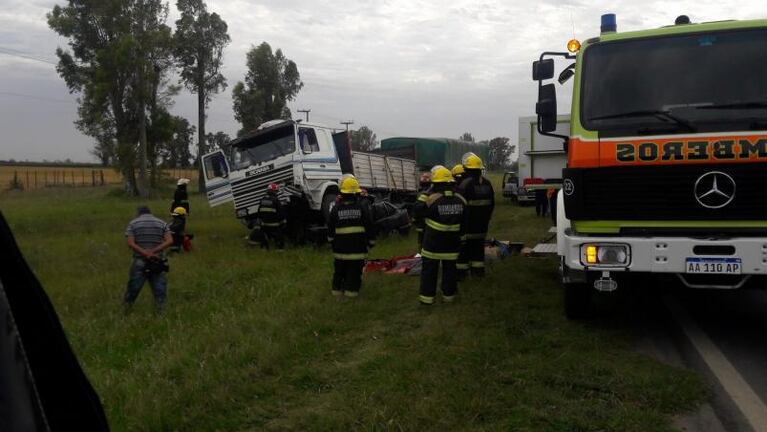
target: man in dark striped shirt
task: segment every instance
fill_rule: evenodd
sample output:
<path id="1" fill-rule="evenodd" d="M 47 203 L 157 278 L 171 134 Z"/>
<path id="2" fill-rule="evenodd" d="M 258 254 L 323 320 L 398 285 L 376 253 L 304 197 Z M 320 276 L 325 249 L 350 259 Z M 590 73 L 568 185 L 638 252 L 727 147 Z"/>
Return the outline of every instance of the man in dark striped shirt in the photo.
<path id="1" fill-rule="evenodd" d="M 167 295 L 167 285 L 165 273 L 162 269 L 157 269 L 156 263 L 162 262 L 162 252 L 173 244 L 172 234 L 166 223 L 152 215 L 148 207 L 142 206 L 137 209 L 137 217 L 128 224 L 125 234 L 129 248 L 133 251 L 133 258 L 129 273 L 129 279 L 124 297 L 124 304 L 126 311 L 130 309 L 148 279 L 153 294 L 157 311 L 161 312 L 164 306 Z"/>

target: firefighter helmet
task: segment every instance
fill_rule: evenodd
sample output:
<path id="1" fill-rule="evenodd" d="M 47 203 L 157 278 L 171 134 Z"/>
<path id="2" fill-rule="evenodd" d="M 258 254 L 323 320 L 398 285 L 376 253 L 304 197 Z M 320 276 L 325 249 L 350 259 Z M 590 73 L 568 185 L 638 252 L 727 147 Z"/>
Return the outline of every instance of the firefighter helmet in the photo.
<path id="1" fill-rule="evenodd" d="M 469 152 L 464 155 L 462 159 L 462 164 L 465 169 L 483 169 L 483 164 L 481 159 L 475 153 Z"/>
<path id="2" fill-rule="evenodd" d="M 268 186 L 268 190 L 272 192 L 278 192 L 280 187 L 279 184 L 275 183 L 270 183 Z"/>
<path id="3" fill-rule="evenodd" d="M 445 183 L 454 182 L 454 179 L 450 170 L 443 166 L 439 165 L 432 168 L 431 174 L 432 172 L 432 183 Z"/>
<path id="4" fill-rule="evenodd" d="M 187 213 L 186 209 L 183 207 L 177 207 L 173 210 L 172 215 L 173 216 L 185 216 Z"/>
<path id="5" fill-rule="evenodd" d="M 464 166 L 461 164 L 457 164 L 453 167 L 452 171 L 452 175 L 455 177 L 464 174 L 465 172 Z"/>
<path id="6" fill-rule="evenodd" d="M 341 180 L 340 191 L 343 194 L 356 194 L 362 192 L 358 180 L 354 176 L 347 176 Z"/>

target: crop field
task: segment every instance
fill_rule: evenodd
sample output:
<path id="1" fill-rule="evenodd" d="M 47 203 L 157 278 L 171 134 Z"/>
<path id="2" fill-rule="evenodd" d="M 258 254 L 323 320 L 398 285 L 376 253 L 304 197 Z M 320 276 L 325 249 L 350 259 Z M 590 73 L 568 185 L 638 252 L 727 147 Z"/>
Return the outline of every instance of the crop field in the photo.
<path id="1" fill-rule="evenodd" d="M 49 294 L 82 365 L 102 400 L 113 431 L 201 431 L 304 430 L 435 431 L 490 430 L 539 431 L 669 431 L 675 416 L 696 409 L 709 392 L 697 374 L 660 363 L 634 350 L 635 337 L 619 315 L 582 323 L 565 320 L 554 259 L 516 256 L 491 264 L 486 279 L 462 282 L 457 303 L 422 307 L 417 302 L 419 278 L 378 273 L 365 275 L 361 296 L 352 300 L 330 296 L 332 257 L 326 248 L 303 247 L 269 252 L 245 244 L 246 231 L 235 219 L 230 205 L 210 209 L 199 194 L 193 196 L 188 228 L 195 236 L 193 252 L 171 257 L 168 306 L 164 315 L 154 315 L 147 286 L 132 313 L 125 316 L 120 303 L 131 259 L 122 233 L 140 201 L 123 196 L 115 186 L 0 192 L 0 209 L 6 215 L 27 258 Z M 499 239 L 521 241 L 530 246 L 547 235 L 549 220 L 535 217 L 533 209 L 519 207 L 500 200 L 491 227 L 491 235 Z M 381 240 L 370 256 L 380 258 L 415 253 L 415 235 L 390 237 Z M 147 202 L 157 215 L 167 219 L 170 199 Z"/>
<path id="2" fill-rule="evenodd" d="M 111 168 L 91 166 L 41 165 L 0 165 L 0 190 L 6 190 L 12 188 L 27 190 L 33 190 L 51 187 L 76 187 L 112 185 L 120 185 L 123 181 L 122 175 L 117 171 Z M 193 169 L 163 169 L 163 176 L 174 178 L 185 177 L 196 181 L 197 171 Z"/>

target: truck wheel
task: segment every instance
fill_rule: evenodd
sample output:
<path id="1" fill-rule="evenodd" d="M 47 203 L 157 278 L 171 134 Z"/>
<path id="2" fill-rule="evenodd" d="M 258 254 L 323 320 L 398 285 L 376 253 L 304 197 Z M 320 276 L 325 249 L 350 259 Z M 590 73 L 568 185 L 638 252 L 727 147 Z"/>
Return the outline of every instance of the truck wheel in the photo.
<path id="1" fill-rule="evenodd" d="M 337 197 L 337 192 L 333 191 L 330 191 L 325 194 L 323 198 L 321 207 L 321 211 L 323 218 L 323 220 L 327 223 L 329 219 L 330 213 L 335 204 Z"/>
<path id="2" fill-rule="evenodd" d="M 586 283 L 564 283 L 564 299 L 565 313 L 568 318 L 574 320 L 590 318 L 592 311 L 592 288 Z"/>

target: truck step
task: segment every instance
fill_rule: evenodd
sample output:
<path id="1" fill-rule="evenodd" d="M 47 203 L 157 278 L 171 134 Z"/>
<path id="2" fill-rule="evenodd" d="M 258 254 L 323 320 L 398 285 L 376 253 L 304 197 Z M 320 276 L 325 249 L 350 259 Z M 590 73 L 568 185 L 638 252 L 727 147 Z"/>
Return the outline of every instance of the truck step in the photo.
<path id="1" fill-rule="evenodd" d="M 540 243 L 535 246 L 532 251 L 532 255 L 538 255 L 557 254 L 557 243 Z"/>

